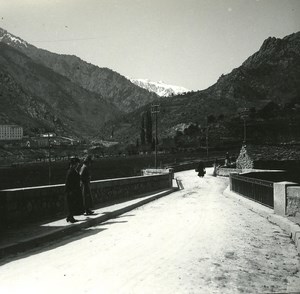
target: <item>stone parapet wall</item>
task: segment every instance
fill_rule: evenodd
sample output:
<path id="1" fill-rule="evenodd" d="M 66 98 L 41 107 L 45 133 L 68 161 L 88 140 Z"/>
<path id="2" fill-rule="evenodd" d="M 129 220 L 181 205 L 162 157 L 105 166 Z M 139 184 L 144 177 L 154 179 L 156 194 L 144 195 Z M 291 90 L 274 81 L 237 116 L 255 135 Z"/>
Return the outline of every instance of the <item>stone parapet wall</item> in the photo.
<path id="1" fill-rule="evenodd" d="M 241 169 L 231 168 L 225 168 L 221 167 L 223 168 L 218 168 L 217 171 L 217 175 L 220 176 L 229 177 L 231 173 L 241 173 L 242 171 Z"/>
<path id="2" fill-rule="evenodd" d="M 183 171 L 188 170 L 195 169 L 197 167 L 197 163 L 195 162 L 191 162 L 187 163 L 175 164 L 167 167 L 170 168 L 175 172 Z"/>
<path id="3" fill-rule="evenodd" d="M 65 184 L 57 185 L 0 190 L 0 225 L 17 224 L 40 221 L 44 219 L 54 218 L 66 214 L 65 191 Z M 91 183 L 92 194 L 94 199 L 94 203 L 96 206 L 104 202 L 124 199 L 172 187 L 172 183 L 173 173 L 167 173 L 167 174 L 143 176 L 93 181 Z"/>
<path id="4" fill-rule="evenodd" d="M 166 169 L 145 169 L 141 170 L 141 175 L 145 176 L 148 175 L 153 175 L 168 174 L 169 172 L 173 172 L 173 169 L 169 168 L 164 168 Z"/>
<path id="5" fill-rule="evenodd" d="M 300 215 L 300 186 L 291 186 L 287 187 L 286 195 L 287 199 L 286 198 L 287 203 L 286 214 L 288 216 L 296 216 L 297 214 Z"/>
<path id="6" fill-rule="evenodd" d="M 178 164 L 170 165 L 166 168 L 168 168 L 175 172 L 178 172 L 188 170 L 196 169 L 200 160 L 198 160 L 197 161 L 191 162 L 182 163 Z M 204 166 L 207 167 L 212 166 L 213 162 L 213 160 L 201 160 L 202 161 L 203 161 Z"/>
<path id="7" fill-rule="evenodd" d="M 155 175 L 125 178 L 105 180 L 96 181 L 92 182 L 92 192 L 95 204 L 102 203 L 108 201 L 123 199 L 159 190 L 170 188 L 172 187 L 172 182 L 173 174 L 169 173 L 167 174 Z"/>

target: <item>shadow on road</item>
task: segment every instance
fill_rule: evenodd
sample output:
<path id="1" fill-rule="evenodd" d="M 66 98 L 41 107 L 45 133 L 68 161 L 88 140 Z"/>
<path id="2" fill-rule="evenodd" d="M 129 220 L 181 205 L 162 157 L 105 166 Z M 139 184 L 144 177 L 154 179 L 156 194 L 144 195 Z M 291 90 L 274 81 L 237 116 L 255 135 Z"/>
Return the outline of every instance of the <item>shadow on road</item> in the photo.
<path id="1" fill-rule="evenodd" d="M 113 221 L 109 221 L 102 223 L 101 222 L 98 226 L 113 225 L 113 224 L 122 223 L 127 223 L 127 221 L 115 221 L 111 220 Z"/>
<path id="2" fill-rule="evenodd" d="M 30 249 L 23 252 L 20 252 L 16 254 L 5 257 L 3 257 L 0 261 L 0 266 L 21 259 L 26 258 L 30 256 L 42 253 L 46 251 L 52 250 L 68 244 L 90 236 L 95 235 L 105 230 L 107 230 L 107 228 L 95 229 L 87 228 L 76 232 L 75 232 L 71 235 L 67 235 L 60 239 L 53 240 L 43 244 L 38 244 Z"/>
<path id="3" fill-rule="evenodd" d="M 183 183 L 182 185 L 182 180 L 181 180 L 177 178 L 176 177 L 176 182 L 179 189 L 179 190 L 183 190 L 184 188 Z"/>

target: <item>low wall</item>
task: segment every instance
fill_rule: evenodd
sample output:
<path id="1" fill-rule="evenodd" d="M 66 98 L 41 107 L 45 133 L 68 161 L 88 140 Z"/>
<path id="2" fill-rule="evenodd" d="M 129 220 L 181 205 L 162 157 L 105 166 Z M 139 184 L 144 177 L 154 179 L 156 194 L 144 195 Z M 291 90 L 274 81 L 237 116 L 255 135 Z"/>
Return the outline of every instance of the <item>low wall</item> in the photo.
<path id="1" fill-rule="evenodd" d="M 283 171 L 281 170 L 274 170 L 256 169 L 243 169 L 233 168 L 219 167 L 217 170 L 217 175 L 222 176 L 229 177 L 231 173 L 236 173 L 240 174 L 253 173 L 253 175 L 251 176 L 249 174 L 249 177 L 256 177 L 254 173 L 260 173 L 258 174 L 257 174 L 256 178 L 265 179 L 261 177 L 263 177 L 263 173 L 270 175 L 274 177 L 275 173 L 283 173 Z M 267 178 L 266 180 L 268 180 Z"/>
<path id="2" fill-rule="evenodd" d="M 55 185 L 23 188 L 0 190 L 0 225 L 5 226 L 14 224 L 18 224 L 52 218 L 66 214 L 65 193 L 65 184 Z M 91 186 L 95 206 L 108 201 L 124 199 L 172 187 L 172 183 L 173 173 L 166 174 L 123 178 L 92 181 Z"/>
<path id="3" fill-rule="evenodd" d="M 196 169 L 200 160 L 198 160 L 197 161 L 182 163 L 170 165 L 169 165 L 165 168 L 168 168 L 174 171 L 174 172 L 178 172 L 188 170 Z M 213 162 L 212 160 L 202 160 L 205 167 L 209 167 L 212 166 Z"/>
<path id="4" fill-rule="evenodd" d="M 150 175 L 154 175 L 169 174 L 170 172 L 173 173 L 173 169 L 169 168 L 164 168 L 166 169 L 145 169 L 141 170 L 141 175 L 145 176 Z"/>
<path id="5" fill-rule="evenodd" d="M 218 168 L 217 171 L 217 175 L 220 176 L 229 177 L 231 173 L 241 173 L 242 171 L 241 169 L 231 168 Z"/>
<path id="6" fill-rule="evenodd" d="M 279 170 L 268 171 L 262 170 L 251 170 L 251 172 L 245 173 L 239 175 L 248 177 L 252 180 L 258 180 L 262 182 L 270 182 L 270 179 L 273 179 L 273 191 L 274 213 L 282 216 L 300 216 L 300 186 L 298 183 L 286 181 L 279 181 L 285 177 L 285 173 Z M 230 175 L 230 190 L 233 191 L 232 183 L 233 179 L 234 172 L 229 172 L 227 168 Z M 248 196 L 246 197 L 253 198 Z"/>

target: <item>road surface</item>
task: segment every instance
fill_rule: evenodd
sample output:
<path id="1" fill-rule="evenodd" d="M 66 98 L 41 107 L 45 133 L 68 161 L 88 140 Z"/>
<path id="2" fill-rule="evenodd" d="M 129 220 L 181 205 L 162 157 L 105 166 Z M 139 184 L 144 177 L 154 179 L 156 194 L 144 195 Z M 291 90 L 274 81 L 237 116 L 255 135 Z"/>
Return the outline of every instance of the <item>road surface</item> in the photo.
<path id="1" fill-rule="evenodd" d="M 136 209 L 117 218 L 75 234 L 31 252 L 6 259 L 0 267 L 0 293 L 148 293 L 253 293 L 292 292 L 300 291 L 299 257 L 295 247 L 288 236 L 277 226 L 270 223 L 264 218 L 253 212 L 232 198 L 225 197 L 222 193 L 228 184 L 228 179 L 211 177 L 212 170 L 208 169 L 208 174 L 203 178 L 199 178 L 194 171 L 186 171 L 175 174 L 181 179 L 184 189 Z"/>

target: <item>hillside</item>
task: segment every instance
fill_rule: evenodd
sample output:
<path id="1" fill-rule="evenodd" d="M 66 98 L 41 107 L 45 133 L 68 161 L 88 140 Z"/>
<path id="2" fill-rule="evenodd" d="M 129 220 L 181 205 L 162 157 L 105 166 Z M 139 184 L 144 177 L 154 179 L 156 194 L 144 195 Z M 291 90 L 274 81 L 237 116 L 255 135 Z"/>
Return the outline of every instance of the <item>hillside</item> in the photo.
<path id="1" fill-rule="evenodd" d="M 132 83 L 122 75 L 107 68 L 101 68 L 92 64 L 88 63 L 73 55 L 66 55 L 56 54 L 36 47 L 0 28 L 0 41 L 9 45 L 20 51 L 28 56 L 34 61 L 51 69 L 55 72 L 67 78 L 75 84 L 77 84 L 88 91 L 96 93 L 103 97 L 109 102 L 114 104 L 120 111 L 129 112 L 138 108 L 152 101 L 157 98 L 157 95 L 139 87 Z"/>
<path id="2" fill-rule="evenodd" d="M 270 103 L 274 103 L 284 111 L 288 108 L 294 108 L 300 105 L 300 31 L 282 39 L 270 38 L 264 41 L 260 49 L 253 55 L 248 58 L 242 65 L 226 75 L 222 75 L 214 85 L 203 91 L 193 92 L 169 98 L 160 99 L 161 109 L 158 120 L 160 136 L 165 137 L 173 137 L 176 133 L 176 126 L 195 124 L 205 127 L 207 116 L 222 117 L 223 122 L 220 122 L 220 137 L 230 135 L 231 131 L 228 127 L 230 119 L 239 115 L 239 111 L 245 108 L 257 110 L 262 109 Z M 139 138 L 140 130 L 140 121 L 141 113 L 152 106 L 148 105 L 126 117 L 121 121 L 115 122 L 114 132 L 115 140 L 133 141 Z M 238 119 L 236 123 L 241 124 L 242 122 Z M 101 133 L 106 133 L 104 128 Z M 235 125 L 235 127 L 243 127 Z"/>
<path id="3" fill-rule="evenodd" d="M 38 133 L 51 130 L 59 134 L 68 134 L 79 137 L 88 137 L 94 134 L 103 123 L 119 115 L 120 111 L 113 105 L 99 95 L 88 91 L 73 83 L 68 79 L 58 74 L 46 67 L 31 60 L 28 56 L 9 46 L 0 42 L 0 99 L 1 103 L 0 120 L 1 123 L 13 123 L 18 124 L 24 127 L 26 133 Z"/>
<path id="4" fill-rule="evenodd" d="M 0 114 L 0 121 L 7 123 L 17 123 L 25 126 L 27 131 L 39 132 L 50 129 L 66 134 L 73 134 L 80 137 L 92 137 L 96 139 L 112 140 L 127 143 L 135 143 L 140 136 L 141 114 L 151 108 L 151 102 L 159 100 L 160 108 L 158 123 L 160 137 L 174 137 L 178 130 L 183 130 L 192 124 L 203 130 L 207 124 L 207 117 L 214 118 L 210 121 L 215 124 L 215 136 L 219 138 L 224 137 L 241 137 L 241 129 L 240 109 L 251 109 L 253 132 L 257 133 L 257 129 L 279 130 L 283 126 L 281 132 L 286 133 L 289 128 L 297 128 L 300 99 L 300 32 L 287 36 L 283 39 L 269 38 L 263 42 L 261 48 L 240 66 L 227 75 L 222 75 L 215 84 L 203 91 L 185 93 L 171 97 L 160 98 L 155 94 L 137 86 L 121 75 L 106 68 L 101 68 L 83 61 L 75 56 L 55 54 L 35 47 L 23 40 L 10 34 L 6 30 L 0 29 L 0 62 L 1 94 L 0 98 L 3 103 Z M 296 131 L 290 130 L 291 138 L 298 136 Z M 260 133 L 255 138 L 265 138 Z M 268 113 L 272 114 L 270 119 Z"/>

